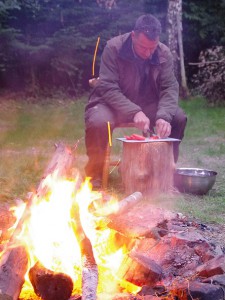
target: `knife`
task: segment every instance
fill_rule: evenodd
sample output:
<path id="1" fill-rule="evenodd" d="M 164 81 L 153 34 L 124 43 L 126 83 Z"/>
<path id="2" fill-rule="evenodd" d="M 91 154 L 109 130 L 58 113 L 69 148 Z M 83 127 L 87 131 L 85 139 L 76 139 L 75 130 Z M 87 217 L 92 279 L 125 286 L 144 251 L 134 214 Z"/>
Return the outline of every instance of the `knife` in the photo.
<path id="1" fill-rule="evenodd" d="M 143 136 L 146 137 L 151 137 L 156 136 L 156 135 L 153 130 L 152 130 L 148 128 L 147 130 L 143 131 Z"/>

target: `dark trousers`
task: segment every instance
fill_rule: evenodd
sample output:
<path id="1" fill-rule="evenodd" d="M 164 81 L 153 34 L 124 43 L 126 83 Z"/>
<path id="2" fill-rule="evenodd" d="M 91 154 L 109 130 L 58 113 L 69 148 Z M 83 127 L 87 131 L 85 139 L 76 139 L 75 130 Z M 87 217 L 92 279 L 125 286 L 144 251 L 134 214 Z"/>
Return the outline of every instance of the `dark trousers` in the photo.
<path id="1" fill-rule="evenodd" d="M 127 120 L 117 116 L 117 114 L 110 108 L 106 105 L 102 104 L 97 104 L 97 105 L 88 109 L 85 113 L 85 140 L 88 159 L 87 164 L 85 168 L 86 175 L 95 179 L 101 179 L 102 175 L 106 151 L 108 140 L 108 131 L 107 122 L 110 122 L 111 128 L 111 133 L 113 130 L 119 123 L 131 122 L 133 120 Z M 178 108 L 176 113 L 171 123 L 172 128 L 170 137 L 182 140 L 187 120 L 187 118 L 185 114 L 181 108 Z M 151 128 L 154 127 L 155 123 L 156 106 L 151 106 L 142 111 L 150 118 Z M 179 150 L 179 146 L 180 142 L 174 142 L 173 145 L 174 158 L 175 162 L 178 160 Z"/>

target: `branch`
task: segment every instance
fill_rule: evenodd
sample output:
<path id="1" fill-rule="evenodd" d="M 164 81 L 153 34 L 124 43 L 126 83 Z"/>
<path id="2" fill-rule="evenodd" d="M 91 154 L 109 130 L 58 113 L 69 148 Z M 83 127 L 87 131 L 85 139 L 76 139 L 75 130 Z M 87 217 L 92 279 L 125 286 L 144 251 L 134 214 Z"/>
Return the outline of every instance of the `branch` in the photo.
<path id="1" fill-rule="evenodd" d="M 225 59 L 221 59 L 223 60 L 209 61 L 205 62 L 191 63 L 191 62 L 187 64 L 191 65 L 194 65 L 203 66 L 208 64 L 219 63 L 225 62 Z"/>

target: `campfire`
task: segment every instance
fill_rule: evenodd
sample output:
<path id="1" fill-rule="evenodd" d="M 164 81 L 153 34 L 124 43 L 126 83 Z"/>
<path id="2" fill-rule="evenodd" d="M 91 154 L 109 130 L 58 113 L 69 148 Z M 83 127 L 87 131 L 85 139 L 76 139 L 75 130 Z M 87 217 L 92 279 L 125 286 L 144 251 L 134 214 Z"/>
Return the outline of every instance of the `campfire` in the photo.
<path id="1" fill-rule="evenodd" d="M 36 191 L 32 193 L 26 203 L 15 208 L 16 222 L 10 230 L 11 235 L 2 246 L 2 252 L 0 264 L 0 299 L 10 300 L 23 299 L 35 299 L 32 295 L 37 295 L 39 299 L 48 300 L 81 299 L 85 300 L 106 299 L 184 299 L 224 299 L 225 277 L 225 257 L 220 247 L 209 242 L 202 234 L 202 230 L 206 228 L 189 220 L 181 214 L 165 210 L 152 205 L 138 191 L 119 200 L 111 196 L 92 191 L 88 177 L 83 182 L 78 172 L 74 167 L 74 155 L 71 149 L 61 144 L 56 147 L 55 153 L 46 170 Z"/>

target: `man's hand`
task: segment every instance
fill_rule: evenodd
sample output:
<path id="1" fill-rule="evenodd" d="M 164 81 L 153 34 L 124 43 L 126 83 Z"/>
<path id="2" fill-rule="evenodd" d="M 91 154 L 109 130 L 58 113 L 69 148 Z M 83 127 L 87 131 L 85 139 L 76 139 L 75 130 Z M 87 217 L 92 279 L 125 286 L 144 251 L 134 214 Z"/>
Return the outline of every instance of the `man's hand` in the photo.
<path id="1" fill-rule="evenodd" d="M 150 127 L 150 121 L 148 117 L 141 111 L 137 113 L 136 113 L 133 120 L 137 127 L 139 129 L 143 131 L 147 131 Z"/>
<path id="2" fill-rule="evenodd" d="M 166 121 L 162 119 L 158 119 L 156 122 L 156 131 L 157 135 L 161 138 L 167 138 L 171 133 L 171 127 L 170 123 L 169 123 Z"/>

